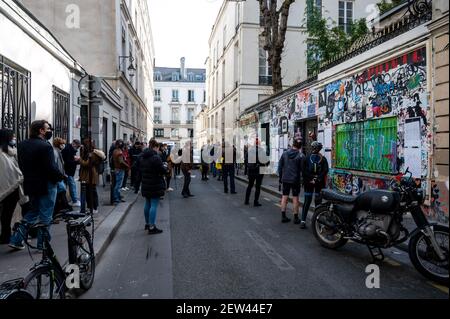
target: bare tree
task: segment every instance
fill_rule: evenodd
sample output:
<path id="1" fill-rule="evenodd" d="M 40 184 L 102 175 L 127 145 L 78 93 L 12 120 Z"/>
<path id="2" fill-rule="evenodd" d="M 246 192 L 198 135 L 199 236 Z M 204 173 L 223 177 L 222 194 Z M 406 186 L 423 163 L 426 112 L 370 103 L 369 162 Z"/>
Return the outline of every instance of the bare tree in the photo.
<path id="1" fill-rule="evenodd" d="M 296 1 L 294 0 L 283 0 L 283 1 L 279 9 L 277 9 L 277 0 L 258 0 L 260 7 L 260 12 L 263 29 L 261 33 L 264 43 L 263 49 L 268 52 L 268 62 L 272 69 L 272 85 L 274 93 L 280 92 L 283 88 L 282 84 L 281 67 L 282 54 L 284 49 L 290 6 Z"/>

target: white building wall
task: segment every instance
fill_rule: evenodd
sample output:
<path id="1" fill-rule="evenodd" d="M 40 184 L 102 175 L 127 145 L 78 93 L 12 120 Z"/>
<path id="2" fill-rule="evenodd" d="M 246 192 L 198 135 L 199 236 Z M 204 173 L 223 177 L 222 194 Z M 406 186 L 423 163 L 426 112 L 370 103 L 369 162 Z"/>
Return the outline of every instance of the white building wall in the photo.
<path id="1" fill-rule="evenodd" d="M 44 31 L 29 17 L 21 12 L 11 0 L 6 0 L 0 4 L 0 43 L 6 43 L 9 45 L 0 45 L 0 54 L 22 67 L 31 72 L 31 107 L 32 121 L 38 119 L 44 119 L 53 122 L 53 110 L 52 87 L 54 85 L 60 89 L 70 94 L 72 86 L 72 79 L 74 75 L 71 70 L 75 65 L 73 60 L 61 50 L 61 48 L 48 33 Z M 11 8 L 15 8 L 14 12 Z"/>

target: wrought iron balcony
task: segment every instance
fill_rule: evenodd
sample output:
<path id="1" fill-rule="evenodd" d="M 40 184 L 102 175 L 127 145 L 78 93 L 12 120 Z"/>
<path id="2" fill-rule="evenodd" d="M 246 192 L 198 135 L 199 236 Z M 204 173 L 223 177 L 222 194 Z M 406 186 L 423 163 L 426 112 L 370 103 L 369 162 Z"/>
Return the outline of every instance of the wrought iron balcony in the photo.
<path id="1" fill-rule="evenodd" d="M 180 124 L 180 120 L 171 120 L 171 124 Z"/>

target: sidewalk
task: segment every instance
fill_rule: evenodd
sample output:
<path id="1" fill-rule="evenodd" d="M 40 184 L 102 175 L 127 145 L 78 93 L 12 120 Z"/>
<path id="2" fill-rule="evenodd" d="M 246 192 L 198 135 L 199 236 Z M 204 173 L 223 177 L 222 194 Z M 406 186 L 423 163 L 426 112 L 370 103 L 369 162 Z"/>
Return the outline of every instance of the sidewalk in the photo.
<path id="1" fill-rule="evenodd" d="M 125 202 L 115 206 L 110 206 L 110 185 L 108 184 L 104 187 L 101 185 L 97 187 L 100 206 L 97 213 L 94 217 L 95 230 L 94 235 L 94 248 L 96 256 L 96 263 L 98 263 L 106 249 L 111 242 L 121 223 L 131 207 L 135 202 L 139 195 L 134 193 L 132 190 L 126 192 L 122 192 Z M 25 277 L 28 273 L 30 268 L 41 259 L 41 254 L 35 250 L 28 251 L 28 247 L 22 251 L 14 251 L 7 245 L 0 245 L 0 283 L 12 279 L 20 277 Z M 51 244 L 59 260 L 63 264 L 68 260 L 67 249 L 67 237 L 65 223 L 62 221 L 57 224 L 52 225 L 50 230 L 52 235 Z M 32 245 L 36 246 L 36 241 L 32 240 Z M 74 208 L 74 211 L 79 210 L 79 208 Z"/>
<path id="2" fill-rule="evenodd" d="M 281 199 L 283 193 L 279 189 L 279 181 L 278 176 L 274 175 L 265 175 L 263 179 L 263 184 L 262 182 L 261 190 L 271 194 Z M 416 225 L 411 215 L 408 214 L 404 216 L 403 225 L 411 234 L 416 228 Z M 240 174 L 241 175 L 236 175 L 236 179 L 245 183 L 248 184 L 248 179 L 246 175 Z M 406 251 L 408 250 L 408 246 L 409 240 L 397 246 L 400 249 Z M 300 206 L 303 207 L 303 201 L 304 197 L 303 188 L 300 194 Z M 314 199 L 310 207 L 309 212 L 313 213 L 315 208 Z M 310 221 L 313 214 L 308 214 L 307 220 Z M 292 199 L 290 197 L 289 201 L 292 203 Z"/>

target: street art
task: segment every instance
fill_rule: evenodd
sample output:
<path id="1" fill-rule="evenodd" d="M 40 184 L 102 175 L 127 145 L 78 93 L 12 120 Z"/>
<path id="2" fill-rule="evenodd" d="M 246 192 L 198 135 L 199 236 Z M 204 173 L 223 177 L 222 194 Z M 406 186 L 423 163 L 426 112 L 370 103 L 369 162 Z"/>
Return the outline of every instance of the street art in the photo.
<path id="1" fill-rule="evenodd" d="M 333 161 L 333 167 L 375 173 L 394 174 L 405 170 L 409 163 L 405 163 L 405 150 L 411 155 L 411 149 L 405 149 L 404 130 L 406 120 L 414 118 L 420 119 L 420 137 L 418 142 L 420 162 L 419 177 L 425 180 L 428 174 L 428 156 L 431 146 L 431 130 L 429 118 L 429 94 L 427 90 L 426 59 L 426 49 L 424 47 L 366 69 L 359 73 L 331 82 L 318 90 L 318 111 L 320 123 L 324 126 L 333 125 L 334 138 Z M 413 157 L 409 156 L 407 160 Z"/>
<path id="2" fill-rule="evenodd" d="M 449 184 L 448 180 L 445 182 L 437 182 L 433 181 L 431 187 L 430 206 L 424 206 L 423 208 L 427 216 L 432 219 L 438 222 L 448 225 L 449 221 L 449 210 L 448 206 L 449 198 Z"/>
<path id="3" fill-rule="evenodd" d="M 355 196 L 360 194 L 366 191 L 374 189 L 389 189 L 391 183 L 391 179 L 386 177 L 378 176 L 358 176 L 342 170 L 332 169 L 330 172 L 330 177 L 328 181 L 328 187 L 332 188 L 346 194 Z"/>

